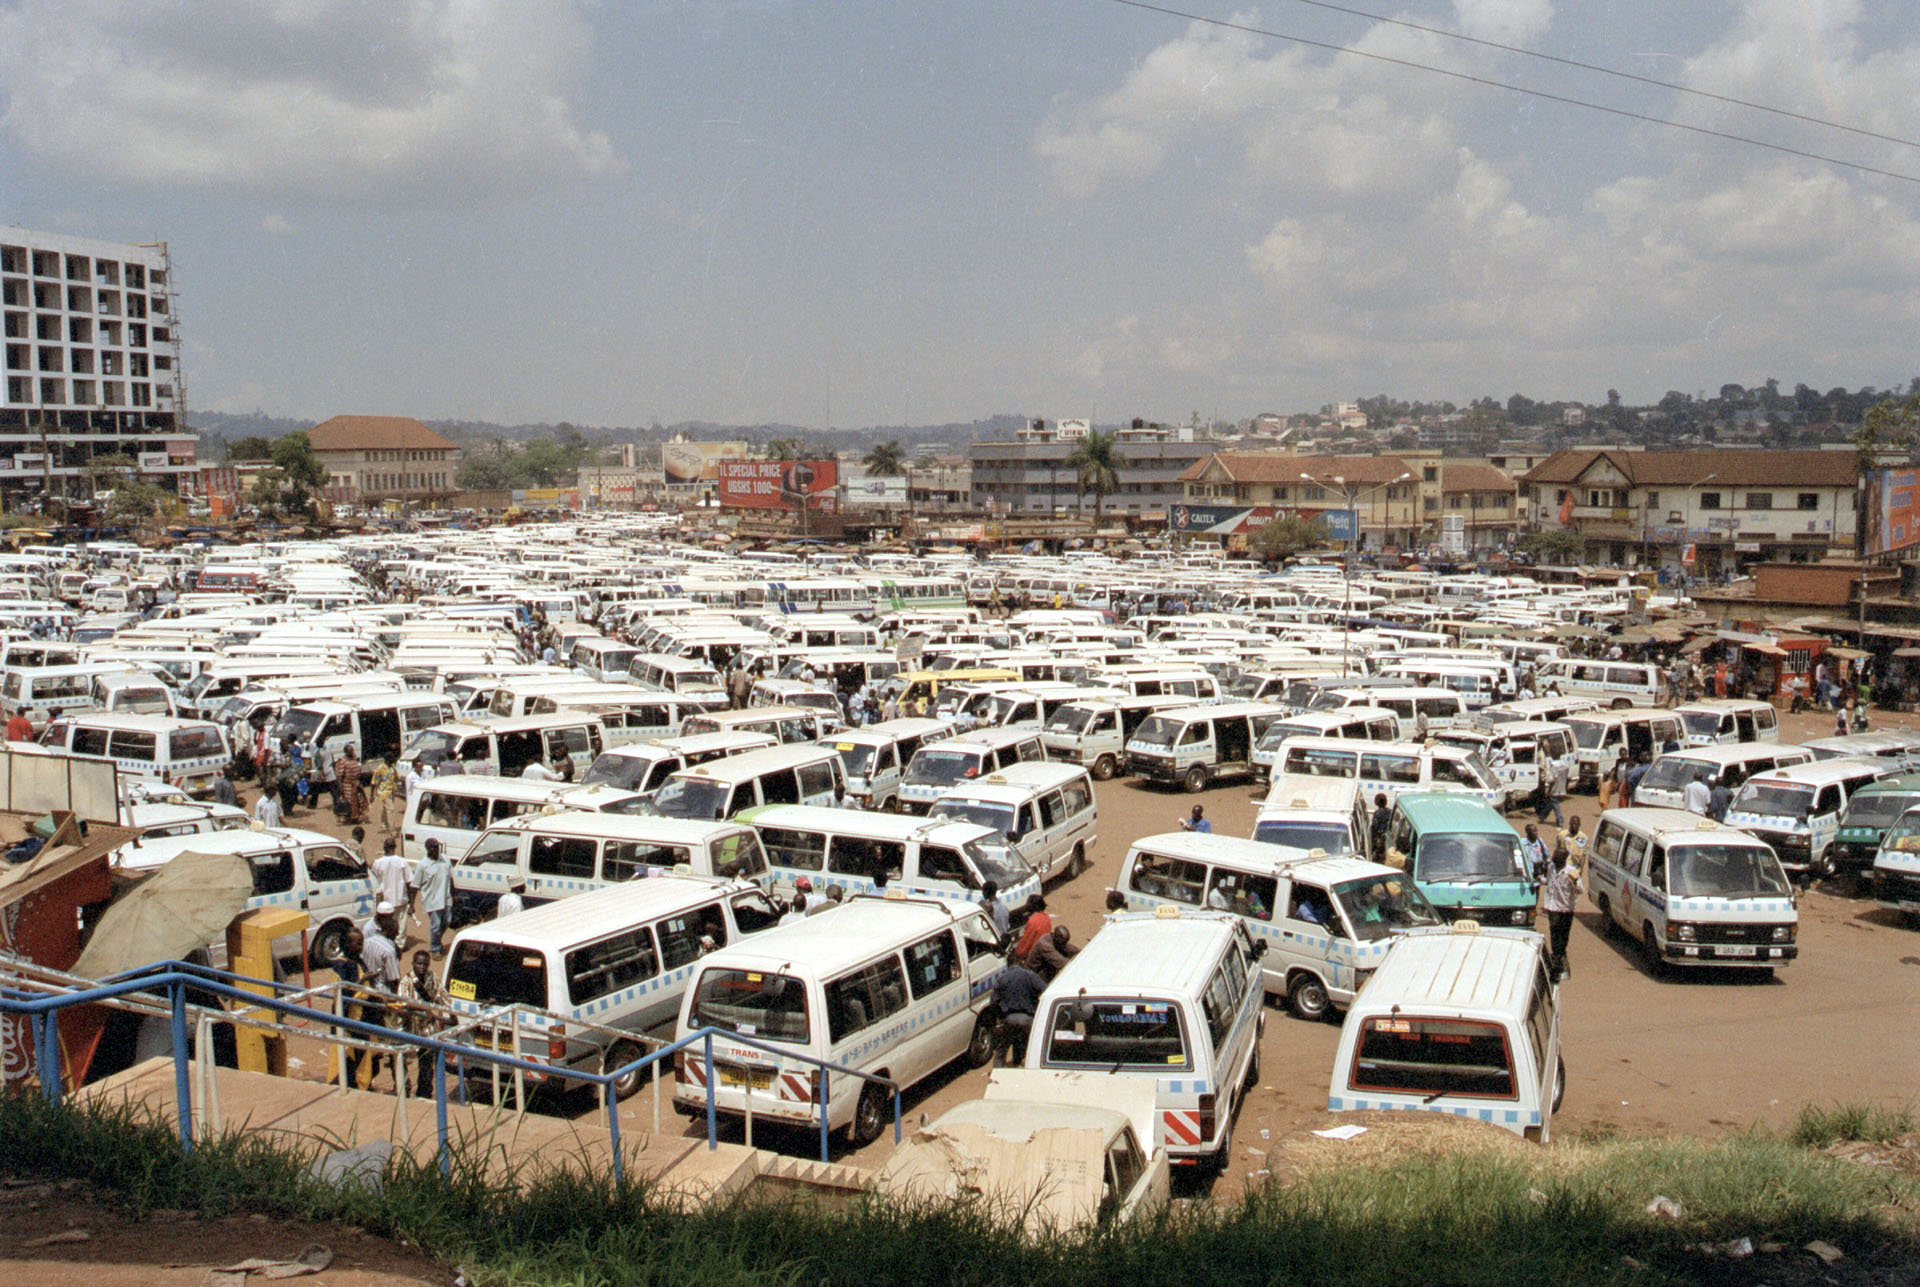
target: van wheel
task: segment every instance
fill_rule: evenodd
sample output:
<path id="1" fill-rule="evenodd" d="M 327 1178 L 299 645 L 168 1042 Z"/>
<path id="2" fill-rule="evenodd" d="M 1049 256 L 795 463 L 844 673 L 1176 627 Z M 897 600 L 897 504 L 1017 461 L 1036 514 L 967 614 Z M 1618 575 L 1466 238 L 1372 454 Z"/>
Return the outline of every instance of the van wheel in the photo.
<path id="1" fill-rule="evenodd" d="M 1830 844 L 1812 861 L 1811 870 L 1814 877 L 1821 880 L 1831 880 L 1837 878 L 1839 871 L 1838 864 L 1833 855 L 1835 846 Z"/>
<path id="2" fill-rule="evenodd" d="M 645 1052 L 637 1044 L 626 1041 L 617 1041 L 608 1051 L 604 1059 L 603 1070 L 609 1071 L 627 1064 L 644 1056 Z M 613 1081 L 613 1091 L 616 1099 L 625 1100 L 638 1091 L 648 1078 L 649 1069 L 633 1069 Z"/>
<path id="3" fill-rule="evenodd" d="M 1208 783 L 1208 771 L 1204 766 L 1196 765 L 1187 770 L 1182 780 L 1184 789 L 1189 793 L 1198 793 L 1204 790 Z"/>
<path id="4" fill-rule="evenodd" d="M 1234 1104 L 1225 1104 L 1226 1116 L 1221 1127 L 1220 1139 L 1214 1151 L 1208 1155 L 1202 1164 L 1202 1170 L 1215 1177 L 1223 1176 L 1230 1163 L 1234 1122 Z"/>
<path id="5" fill-rule="evenodd" d="M 991 1011 L 983 1011 L 977 1019 L 966 1050 L 966 1060 L 969 1067 L 978 1068 L 986 1066 L 993 1059 L 996 1025 Z"/>
<path id="6" fill-rule="evenodd" d="M 1610 709 L 1615 711 L 1628 709 L 1632 707 L 1632 703 L 1629 699 L 1623 698 L 1616 698 L 1612 703 Z"/>
<path id="7" fill-rule="evenodd" d="M 1302 973 L 1295 976 L 1289 985 L 1288 1002 L 1296 1016 L 1309 1021 L 1322 1021 L 1327 1015 L 1330 1008 L 1329 997 L 1324 984 L 1319 977 L 1310 973 Z"/>
<path id="8" fill-rule="evenodd" d="M 348 922 L 334 921 L 326 924 L 310 938 L 307 955 L 310 968 L 317 970 L 331 968 L 329 963 L 332 958 L 341 954 L 344 949 L 345 936 L 348 929 Z"/>
<path id="9" fill-rule="evenodd" d="M 1088 866 L 1084 842 L 1077 842 L 1067 869 L 1067 874 L 1070 878 L 1078 876 L 1087 870 Z"/>
<path id="10" fill-rule="evenodd" d="M 1552 1111 L 1557 1114 L 1561 1109 L 1566 1089 L 1566 1068 L 1563 1056 L 1558 1056 L 1557 1064 L 1556 1088 L 1552 1103 Z"/>
<path id="11" fill-rule="evenodd" d="M 1611 914 L 1609 898 L 1605 893 L 1597 894 L 1596 903 L 1602 917 L 1602 923 L 1600 929 L 1603 936 L 1611 936 L 1614 930 L 1614 922 Z"/>
<path id="12" fill-rule="evenodd" d="M 1257 1029 L 1255 1042 L 1253 1046 L 1248 1068 L 1243 1083 L 1243 1092 L 1252 1092 L 1256 1087 L 1259 1080 L 1261 1068 L 1261 1055 L 1260 1038 L 1262 1034 Z"/>
<path id="13" fill-rule="evenodd" d="M 1114 757 L 1108 754 L 1102 754 L 1095 762 L 1091 769 L 1091 775 L 1095 780 L 1104 781 L 1109 780 L 1115 776 L 1117 766 Z"/>
<path id="14" fill-rule="evenodd" d="M 1650 972 L 1657 976 L 1665 973 L 1665 961 L 1660 949 L 1654 929 L 1650 922 L 1645 922 L 1643 926 L 1642 944 L 1648 960 Z"/>
<path id="15" fill-rule="evenodd" d="M 850 1143 L 856 1147 L 862 1147 L 877 1140 L 884 1130 L 886 1119 L 884 1091 L 877 1083 L 867 1082 L 863 1087 L 848 1131 Z"/>

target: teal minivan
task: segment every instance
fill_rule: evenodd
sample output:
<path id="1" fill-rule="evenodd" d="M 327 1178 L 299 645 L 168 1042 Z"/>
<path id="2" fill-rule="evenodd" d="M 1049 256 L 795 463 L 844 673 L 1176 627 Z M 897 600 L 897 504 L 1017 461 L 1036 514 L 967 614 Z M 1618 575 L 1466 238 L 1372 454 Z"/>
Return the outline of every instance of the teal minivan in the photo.
<path id="1" fill-rule="evenodd" d="M 1445 791 L 1405 793 L 1395 803 L 1385 862 L 1409 871 L 1417 887 L 1444 921 L 1470 919 L 1490 926 L 1530 926 L 1534 919 L 1538 888 L 1522 852 L 1520 838 L 1500 813 L 1475 794 Z"/>

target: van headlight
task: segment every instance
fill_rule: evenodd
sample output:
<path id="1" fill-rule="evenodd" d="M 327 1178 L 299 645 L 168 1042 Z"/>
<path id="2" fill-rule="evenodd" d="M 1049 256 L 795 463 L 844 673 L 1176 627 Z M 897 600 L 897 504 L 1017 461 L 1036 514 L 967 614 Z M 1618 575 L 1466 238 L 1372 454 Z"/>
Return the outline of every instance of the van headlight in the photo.
<path id="1" fill-rule="evenodd" d="M 1689 923 L 1674 923 L 1669 926 L 1670 937 L 1681 942 L 1696 942 L 1698 937 L 1696 926 Z"/>
<path id="2" fill-rule="evenodd" d="M 1772 941 L 1783 943 L 1793 942 L 1795 938 L 1795 926 L 1789 925 L 1774 926 L 1771 936 Z"/>
<path id="3" fill-rule="evenodd" d="M 1530 909 L 1519 908 L 1513 910 L 1510 918 L 1513 925 L 1524 925 L 1532 922 L 1533 916 Z"/>

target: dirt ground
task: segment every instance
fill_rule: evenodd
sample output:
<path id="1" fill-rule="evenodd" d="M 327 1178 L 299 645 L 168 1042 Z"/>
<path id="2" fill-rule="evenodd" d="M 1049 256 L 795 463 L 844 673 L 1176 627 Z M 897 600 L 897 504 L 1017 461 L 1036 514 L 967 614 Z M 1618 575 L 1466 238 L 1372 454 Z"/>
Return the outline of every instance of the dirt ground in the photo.
<path id="1" fill-rule="evenodd" d="M 1553 1132 L 1562 1137 L 1595 1127 L 1632 1135 L 1715 1134 L 1761 1125 L 1783 1129 L 1804 1103 L 1848 1100 L 1911 1103 L 1920 1061 L 1920 931 L 1838 886 L 1817 886 L 1801 898 L 1800 958 L 1771 977 L 1742 970 L 1684 970 L 1653 978 L 1634 943 L 1605 931 L 1599 914 L 1585 900 L 1570 948 L 1572 975 L 1563 986 L 1563 1044 L 1569 1087 Z M 1114 883 L 1130 843 L 1139 836 L 1175 830 L 1194 802 L 1202 803 L 1218 834 L 1250 835 L 1259 801 L 1249 784 L 1220 785 L 1194 797 L 1121 778 L 1095 785 L 1101 816 L 1090 871 L 1047 890 L 1051 913 L 1082 942 L 1099 927 L 1106 889 Z M 1338 1022 L 1306 1023 L 1274 1004 L 1267 1013 L 1261 1085 L 1241 1108 L 1235 1138 L 1236 1158 L 1216 1190 L 1227 1193 L 1258 1177 L 1267 1144 L 1290 1131 L 1324 1125 L 1329 1073 L 1339 1034 Z M 909 1123 L 980 1095 L 988 1073 L 956 1068 L 916 1087 L 903 1101 Z M 1810 739 L 1831 733 L 1830 715 L 1783 716 L 1782 741 Z M 769 1133 L 763 1126 L 754 1142 L 803 1155 L 815 1152 L 816 1135 Z M 645 1088 L 624 1109 L 623 1125 L 646 1131 L 652 1124 L 651 1090 Z M 890 1131 L 876 1144 L 835 1158 L 878 1166 L 894 1147 Z M 1576 796 L 1565 803 L 1591 830 L 1599 812 L 1594 796 Z M 292 824 L 342 833 L 323 809 L 295 817 Z M 1876 727 L 1920 727 L 1920 718 L 1876 713 Z M 672 1132 L 703 1130 L 666 1110 L 662 1125 Z M 384 832 L 369 824 L 369 852 L 377 855 Z M 1532 814 L 1513 813 L 1516 828 Z"/>
<path id="2" fill-rule="evenodd" d="M 0 1287 L 204 1287 L 209 1273 L 251 1258 L 278 1260 L 297 1258 L 310 1244 L 322 1244 L 332 1252 L 332 1263 L 321 1273 L 287 1280 L 316 1287 L 443 1287 L 453 1281 L 454 1271 L 401 1244 L 343 1226 L 278 1220 L 256 1215 L 203 1219 L 187 1212 L 156 1212 L 137 1220 L 108 1194 L 96 1194 L 78 1181 L 56 1184 L 19 1184 L 0 1190 Z M 62 1239 L 34 1249 L 24 1244 L 51 1236 Z"/>

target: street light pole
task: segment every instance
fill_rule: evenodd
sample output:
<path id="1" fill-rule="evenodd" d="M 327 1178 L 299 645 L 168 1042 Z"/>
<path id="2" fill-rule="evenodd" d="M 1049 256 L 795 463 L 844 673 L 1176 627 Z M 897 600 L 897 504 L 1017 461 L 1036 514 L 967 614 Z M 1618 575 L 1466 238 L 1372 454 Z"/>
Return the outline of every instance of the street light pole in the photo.
<path id="1" fill-rule="evenodd" d="M 1343 561 L 1343 586 L 1344 594 L 1342 672 L 1343 677 L 1349 673 L 1351 645 L 1351 566 L 1359 545 L 1359 532 L 1357 520 L 1357 500 L 1359 496 L 1383 489 L 1388 489 L 1413 478 L 1412 472 L 1406 472 L 1387 482 L 1364 488 L 1348 484 L 1343 475 L 1332 475 L 1331 481 L 1344 501 L 1348 518 L 1347 556 Z M 1300 478 L 1316 486 L 1325 486 L 1327 481 L 1302 472 Z"/>

